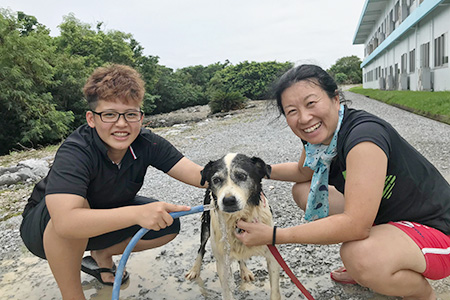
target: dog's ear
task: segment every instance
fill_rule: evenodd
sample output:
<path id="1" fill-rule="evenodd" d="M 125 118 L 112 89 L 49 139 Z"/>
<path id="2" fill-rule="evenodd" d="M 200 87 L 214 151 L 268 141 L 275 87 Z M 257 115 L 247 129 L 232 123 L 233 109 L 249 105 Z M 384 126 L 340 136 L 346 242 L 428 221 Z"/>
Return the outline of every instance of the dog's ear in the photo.
<path id="1" fill-rule="evenodd" d="M 259 174 L 261 178 L 261 179 L 265 177 L 270 180 L 271 168 L 272 170 L 271 166 L 266 164 L 261 158 L 257 157 L 252 157 L 251 159 L 253 163 L 257 166 Z"/>
<path id="2" fill-rule="evenodd" d="M 202 186 L 206 183 L 204 182 L 209 182 L 211 177 L 211 169 L 214 162 L 212 161 L 210 161 L 204 168 L 201 172 L 201 181 L 200 183 Z"/>

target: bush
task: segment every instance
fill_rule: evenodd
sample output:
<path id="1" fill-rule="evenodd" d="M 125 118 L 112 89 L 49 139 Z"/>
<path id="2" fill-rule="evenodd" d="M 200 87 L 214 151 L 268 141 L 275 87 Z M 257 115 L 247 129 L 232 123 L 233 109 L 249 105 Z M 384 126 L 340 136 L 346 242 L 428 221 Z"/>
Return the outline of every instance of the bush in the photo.
<path id="1" fill-rule="evenodd" d="M 348 76 L 346 74 L 342 73 L 337 73 L 334 77 L 335 80 L 338 85 L 340 84 L 344 84 L 347 83 L 348 79 Z"/>
<path id="2" fill-rule="evenodd" d="M 243 108 L 245 104 L 246 100 L 240 92 L 231 92 L 217 91 L 213 96 L 209 104 L 210 110 L 211 108 L 211 113 L 226 112 Z"/>
<path id="3" fill-rule="evenodd" d="M 271 85 L 279 76 L 292 67 L 292 62 L 279 63 L 274 61 L 270 62 L 251 62 L 245 61 L 235 65 L 231 65 L 218 72 L 224 86 L 226 90 L 235 91 L 239 91 L 245 98 L 256 100 L 263 100 L 268 99 Z"/>
<path id="4" fill-rule="evenodd" d="M 336 63 L 327 70 L 333 77 L 334 75 L 336 82 L 338 79 L 338 74 L 345 74 L 347 78 L 344 83 L 351 84 L 355 84 L 362 83 L 362 71 L 360 66 L 362 62 L 360 58 L 354 55 L 351 56 L 343 57 L 337 60 Z"/>

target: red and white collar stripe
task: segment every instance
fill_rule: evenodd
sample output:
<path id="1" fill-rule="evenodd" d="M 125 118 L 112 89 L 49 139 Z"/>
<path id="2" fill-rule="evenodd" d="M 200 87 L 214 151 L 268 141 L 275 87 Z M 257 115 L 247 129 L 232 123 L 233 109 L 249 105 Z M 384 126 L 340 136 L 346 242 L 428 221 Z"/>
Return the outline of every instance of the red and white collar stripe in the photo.
<path id="1" fill-rule="evenodd" d="M 135 161 L 137 158 L 137 157 L 132 147 L 131 146 L 130 144 L 129 148 L 132 155 Z"/>

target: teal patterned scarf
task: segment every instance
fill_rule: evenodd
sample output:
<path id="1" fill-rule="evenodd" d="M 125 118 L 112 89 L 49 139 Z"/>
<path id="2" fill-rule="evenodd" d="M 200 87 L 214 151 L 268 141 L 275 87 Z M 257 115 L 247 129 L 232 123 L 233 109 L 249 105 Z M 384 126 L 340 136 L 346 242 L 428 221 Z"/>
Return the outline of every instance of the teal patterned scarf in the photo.
<path id="1" fill-rule="evenodd" d="M 329 145 L 306 143 L 305 148 L 306 158 L 304 163 L 304 167 L 308 167 L 314 171 L 312 179 L 305 212 L 305 218 L 307 221 L 311 221 L 328 216 L 329 212 L 328 186 L 329 170 L 332 159 L 337 155 L 337 140 L 339 129 L 340 129 L 344 113 L 344 105 L 341 104 L 339 111 L 339 118 L 337 126 L 332 139 Z"/>

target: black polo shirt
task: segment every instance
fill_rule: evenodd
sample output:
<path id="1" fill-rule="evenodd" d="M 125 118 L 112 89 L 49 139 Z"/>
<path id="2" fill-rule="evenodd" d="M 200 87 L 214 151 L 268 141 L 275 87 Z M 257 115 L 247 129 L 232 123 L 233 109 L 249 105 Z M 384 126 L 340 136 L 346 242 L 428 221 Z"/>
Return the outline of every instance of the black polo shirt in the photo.
<path id="1" fill-rule="evenodd" d="M 183 156 L 170 142 L 146 129 L 142 129 L 135 141 L 131 144 L 121 162 L 120 167 L 112 162 L 107 155 L 107 148 L 94 129 L 86 125 L 82 125 L 67 138 L 58 150 L 52 167 L 47 177 L 36 185 L 25 209 L 24 216 L 28 209 L 36 205 L 45 195 L 54 194 L 75 194 L 87 199 L 91 208 L 110 208 L 115 207 L 119 204 L 123 204 L 133 199 L 142 186 L 148 165 L 167 173 Z"/>

